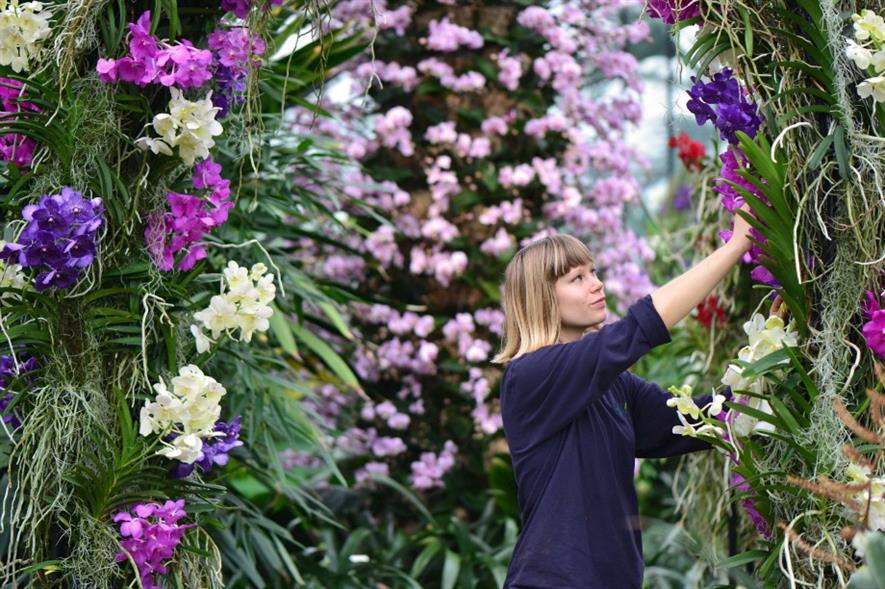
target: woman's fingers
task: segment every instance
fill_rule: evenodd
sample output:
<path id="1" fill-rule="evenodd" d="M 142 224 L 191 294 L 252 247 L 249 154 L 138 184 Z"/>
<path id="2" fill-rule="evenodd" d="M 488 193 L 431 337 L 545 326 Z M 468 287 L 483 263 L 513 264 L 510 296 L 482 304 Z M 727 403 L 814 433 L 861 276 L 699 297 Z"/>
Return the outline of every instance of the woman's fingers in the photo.
<path id="1" fill-rule="evenodd" d="M 778 316 L 783 318 L 784 313 L 785 309 L 782 308 L 783 298 L 779 295 L 777 295 L 772 304 L 770 311 L 770 316 Z"/>

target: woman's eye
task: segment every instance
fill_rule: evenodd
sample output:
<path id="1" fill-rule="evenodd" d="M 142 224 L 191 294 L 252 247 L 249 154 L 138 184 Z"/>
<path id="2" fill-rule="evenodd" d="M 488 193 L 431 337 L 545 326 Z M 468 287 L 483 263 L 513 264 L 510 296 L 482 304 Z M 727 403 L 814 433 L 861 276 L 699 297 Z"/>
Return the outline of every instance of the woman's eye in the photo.
<path id="1" fill-rule="evenodd" d="M 578 274 L 572 281 L 573 282 L 575 282 L 579 280 L 580 279 L 582 279 L 582 275 Z"/>

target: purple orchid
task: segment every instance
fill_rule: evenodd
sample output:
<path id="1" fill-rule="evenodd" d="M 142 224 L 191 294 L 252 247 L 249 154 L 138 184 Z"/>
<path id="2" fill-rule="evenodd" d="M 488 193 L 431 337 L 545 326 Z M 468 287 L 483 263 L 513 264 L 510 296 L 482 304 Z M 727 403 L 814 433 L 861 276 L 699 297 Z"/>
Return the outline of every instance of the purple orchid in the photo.
<path id="1" fill-rule="evenodd" d="M 208 198 L 171 191 L 167 193 L 168 212 L 156 213 L 149 218 L 144 233 L 149 252 L 160 270 L 169 271 L 174 267 L 174 256 L 183 250 L 187 250 L 176 268 L 185 271 L 190 270 L 200 260 L 206 257 L 205 248 L 198 242 L 213 228 L 227 221 L 229 210 L 235 205 L 230 200 L 230 181 L 221 177 L 221 166 L 208 158 L 197 163 L 194 168 L 192 183 L 195 188 L 209 191 Z"/>
<path id="2" fill-rule="evenodd" d="M 23 100 L 23 83 L 17 80 L 0 77 L 0 123 L 12 122 L 18 119 L 21 113 L 26 111 L 39 112 L 39 108 L 32 103 Z M 0 135 L 0 162 L 10 162 L 20 168 L 26 168 L 32 160 L 37 143 L 32 139 L 25 136 L 13 133 Z"/>
<path id="3" fill-rule="evenodd" d="M 192 464 L 178 463 L 173 474 L 177 478 L 183 478 L 190 475 L 198 464 L 203 473 L 208 473 L 214 465 L 222 467 L 229 462 L 229 451 L 244 444 L 239 438 L 242 417 L 238 416 L 228 424 L 222 421 L 215 422 L 214 432 L 219 435 L 203 442 L 201 458 Z"/>
<path id="4" fill-rule="evenodd" d="M 721 138 L 733 145 L 738 144 L 737 131 L 742 131 L 751 137 L 755 136 L 764 119 L 757 111 L 757 105 L 747 100 L 747 93 L 733 76 L 733 71 L 726 67 L 714 75 L 710 81 L 705 82 L 695 77 L 691 78 L 693 85 L 688 92 L 690 99 L 687 104 L 688 110 L 694 114 L 698 125 L 702 125 L 711 120 L 719 130 Z"/>
<path id="5" fill-rule="evenodd" d="M 880 308 L 879 304 L 875 296 L 871 291 L 867 291 L 866 296 L 866 303 L 863 310 L 869 319 L 863 326 L 862 330 L 868 346 L 873 352 L 881 358 L 885 359 L 885 309 Z"/>
<path id="6" fill-rule="evenodd" d="M 35 287 L 39 292 L 51 287 L 68 288 L 78 281 L 81 270 L 91 264 L 97 252 L 96 243 L 97 232 L 104 223 L 104 209 L 100 198 L 84 199 L 80 193 L 65 186 L 58 195 L 44 195 L 37 204 L 25 206 L 21 214 L 28 223 L 16 243 L 7 244 L 0 253 L 0 258 L 20 264 L 24 267 L 41 269 L 35 280 Z"/>
<path id="7" fill-rule="evenodd" d="M 660 19 L 669 24 L 675 24 L 676 22 L 700 16 L 700 0 L 648 0 L 646 6 L 646 11 L 651 17 Z"/>
<path id="8" fill-rule="evenodd" d="M 232 100 L 241 103 L 245 100 L 243 93 L 246 87 L 246 79 L 250 71 L 260 66 L 260 56 L 264 53 L 266 46 L 262 38 L 245 27 L 236 27 L 228 30 L 217 30 L 209 34 L 208 44 L 215 54 L 216 64 L 215 79 L 217 90 L 213 95 L 213 104 L 221 109 L 218 116 L 222 117 L 227 114 Z"/>
<path id="9" fill-rule="evenodd" d="M 154 503 L 142 503 L 134 505 L 131 512 L 123 511 L 116 513 L 112 521 L 120 524 L 120 533 L 123 538 L 120 543 L 122 549 L 115 558 L 119 563 L 131 557 L 138 569 L 141 582 L 145 589 L 161 589 L 156 583 L 155 574 L 163 574 L 167 572 L 165 561 L 172 557 L 174 550 L 181 540 L 186 530 L 196 524 L 181 525 L 177 522 L 187 515 L 184 509 L 184 499 L 174 501 L 168 500 L 161 506 Z"/>
<path id="10" fill-rule="evenodd" d="M 166 86 L 176 86 L 181 89 L 197 88 L 203 85 L 212 78 L 211 68 L 213 60 L 211 51 L 198 49 L 188 39 L 173 45 L 159 41 L 150 33 L 151 11 L 145 11 L 135 22 L 128 25 L 130 34 L 129 43 L 130 55 L 117 59 L 99 59 L 96 65 L 101 80 L 107 83 L 119 81 L 134 83 L 140 86 L 157 83 Z"/>
<path id="11" fill-rule="evenodd" d="M 243 19 L 247 18 L 252 6 L 256 3 L 252 0 L 221 0 L 221 7 L 223 11 L 232 11 L 239 18 Z M 270 0 L 263 3 L 265 10 L 269 9 L 271 5 L 281 5 L 283 0 Z"/>

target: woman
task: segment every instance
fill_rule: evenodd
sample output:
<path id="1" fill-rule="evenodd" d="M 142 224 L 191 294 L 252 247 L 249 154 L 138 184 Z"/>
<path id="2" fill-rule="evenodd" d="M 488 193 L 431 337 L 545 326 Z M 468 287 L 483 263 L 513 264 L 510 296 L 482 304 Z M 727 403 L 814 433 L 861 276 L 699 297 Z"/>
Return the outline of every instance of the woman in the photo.
<path id="1" fill-rule="evenodd" d="M 507 365 L 501 383 L 501 404 L 505 435 L 511 451 L 523 524 L 503 587 L 513 589 L 641 588 L 643 568 L 637 501 L 633 481 L 634 457 L 667 457 L 709 448 L 704 442 L 672 434 L 672 426 L 679 423 L 674 409 L 665 406 L 670 394 L 627 371 L 629 367 L 652 348 L 670 341 L 669 330 L 706 297 L 750 247 L 749 225 L 737 216 L 733 238 L 689 271 L 631 305 L 624 319 L 602 326 L 607 314 L 602 281 L 597 277 L 592 255 L 583 243 L 567 234 L 547 237 L 520 250 L 507 267 L 503 289 L 505 320 L 503 348 L 493 361 Z"/>

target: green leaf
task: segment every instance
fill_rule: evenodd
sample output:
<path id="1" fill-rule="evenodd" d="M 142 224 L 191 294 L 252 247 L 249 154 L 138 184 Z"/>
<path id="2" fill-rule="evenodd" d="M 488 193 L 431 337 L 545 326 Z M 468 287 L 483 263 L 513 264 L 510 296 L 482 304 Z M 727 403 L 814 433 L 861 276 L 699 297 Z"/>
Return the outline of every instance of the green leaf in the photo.
<path id="1" fill-rule="evenodd" d="M 778 67 L 797 70 L 802 73 L 815 79 L 824 87 L 831 87 L 832 81 L 825 70 L 821 68 L 799 61 L 783 60 L 785 61 L 776 61 L 772 63 L 773 66 Z"/>
<path id="2" fill-rule="evenodd" d="M 789 355 L 788 348 L 784 348 L 771 353 L 747 365 L 742 372 L 742 376 L 746 378 L 754 378 L 765 373 L 771 369 L 778 366 L 783 367 L 783 363 L 789 360 Z"/>
<path id="3" fill-rule="evenodd" d="M 770 552 L 767 550 L 750 550 L 735 555 L 720 561 L 717 563 L 717 567 L 726 569 L 744 565 L 753 562 L 760 560 L 768 556 Z"/>
<path id="4" fill-rule="evenodd" d="M 829 134 L 821 139 L 821 140 L 813 151 L 808 161 L 808 167 L 812 169 L 818 169 L 822 159 L 834 141 L 834 134 Z"/>
<path id="5" fill-rule="evenodd" d="M 803 366 L 793 348 L 789 347 L 784 348 L 789 356 L 795 371 L 800 377 L 807 390 L 810 394 L 810 402 L 813 402 L 818 396 L 818 390 L 816 385 L 813 381 L 808 373 Z"/>
<path id="6" fill-rule="evenodd" d="M 461 557 L 453 551 L 447 549 L 442 574 L 442 589 L 453 589 L 459 575 L 461 567 Z"/>
<path id="7" fill-rule="evenodd" d="M 349 536 L 340 550 L 340 558 L 348 558 L 355 553 L 365 538 L 369 536 L 370 530 L 364 528 L 360 528 L 348 534 Z"/>
<path id="8" fill-rule="evenodd" d="M 744 47 L 747 58 L 752 58 L 753 52 L 753 29 L 751 25 L 749 13 L 745 7 L 741 5 L 737 5 L 737 9 L 742 18 L 744 27 Z"/>
<path id="9" fill-rule="evenodd" d="M 273 312 L 269 320 L 271 329 L 278 342 L 285 351 L 296 359 L 300 359 L 296 342 L 289 322 L 281 310 L 274 304 L 270 304 Z"/>
<path id="10" fill-rule="evenodd" d="M 684 55 L 684 59 L 687 64 L 691 66 L 695 64 L 696 60 L 712 47 L 716 40 L 716 36 L 711 33 L 707 33 L 698 37 L 695 42 Z"/>
<path id="11" fill-rule="evenodd" d="M 317 355 L 321 358 L 326 365 L 345 383 L 356 389 L 361 390 L 359 383 L 355 375 L 343 359 L 328 344 L 302 325 L 290 321 L 289 324 L 295 336 Z"/>
<path id="12" fill-rule="evenodd" d="M 516 485 L 511 465 L 502 456 L 496 456 L 492 458 L 487 469 L 487 474 L 490 490 L 493 494 L 498 507 L 506 514 L 511 517 L 515 518 L 519 518 L 519 509 L 516 494 Z"/>
<path id="13" fill-rule="evenodd" d="M 317 305 L 323 310 L 326 315 L 332 322 L 341 334 L 349 340 L 353 340 L 354 336 L 339 312 L 335 305 L 327 301 L 317 301 Z"/>
<path id="14" fill-rule="evenodd" d="M 834 138 L 834 145 L 838 167 L 840 172 L 840 176 L 844 179 L 849 179 L 849 161 L 848 150 L 845 141 L 845 132 L 842 125 L 835 125 L 833 134 Z"/>
<path id="15" fill-rule="evenodd" d="M 781 418 L 787 429 L 793 436 L 798 436 L 801 432 L 802 428 L 793 414 L 779 398 L 773 396 L 768 399 L 769 403 L 776 414 Z"/>
<path id="16" fill-rule="evenodd" d="M 729 402 L 724 403 L 726 406 L 738 412 L 771 424 L 780 429 L 784 429 L 781 420 L 775 416 L 740 403 Z"/>
<path id="17" fill-rule="evenodd" d="M 410 571 L 410 575 L 413 577 L 419 577 L 427 566 L 442 548 L 442 544 L 436 539 L 432 539 L 419 554 L 415 560 Z"/>
<path id="18" fill-rule="evenodd" d="M 30 574 L 42 571 L 47 574 L 60 573 L 64 571 L 64 560 L 45 560 L 30 565 L 22 569 L 21 572 Z"/>
<path id="19" fill-rule="evenodd" d="M 376 474 L 372 476 L 372 480 L 388 486 L 400 493 L 404 498 L 408 500 L 425 519 L 427 524 L 434 529 L 438 529 L 437 523 L 422 501 L 413 493 L 396 481 L 384 475 Z"/>

